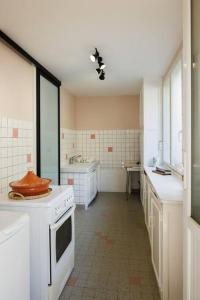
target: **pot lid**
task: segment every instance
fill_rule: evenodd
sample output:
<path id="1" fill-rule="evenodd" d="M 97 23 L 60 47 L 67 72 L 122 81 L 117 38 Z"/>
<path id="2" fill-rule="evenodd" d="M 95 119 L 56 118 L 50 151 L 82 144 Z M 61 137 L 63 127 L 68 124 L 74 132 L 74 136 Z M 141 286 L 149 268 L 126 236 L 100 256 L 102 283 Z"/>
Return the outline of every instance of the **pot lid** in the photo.
<path id="1" fill-rule="evenodd" d="M 51 181 L 51 179 L 47 179 L 38 177 L 33 171 L 28 171 L 26 175 L 20 180 L 11 182 L 9 185 L 11 186 L 9 187 L 20 187 L 20 188 L 35 187 L 42 186 L 50 183 Z"/>

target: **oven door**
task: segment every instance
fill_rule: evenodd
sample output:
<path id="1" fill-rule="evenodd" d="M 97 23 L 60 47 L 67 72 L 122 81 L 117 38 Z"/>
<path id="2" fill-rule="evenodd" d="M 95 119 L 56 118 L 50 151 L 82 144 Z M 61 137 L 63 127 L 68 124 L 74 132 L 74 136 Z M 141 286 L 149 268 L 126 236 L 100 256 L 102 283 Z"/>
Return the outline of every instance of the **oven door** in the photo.
<path id="1" fill-rule="evenodd" d="M 52 298 L 57 296 L 62 290 L 74 266 L 74 216 L 75 204 L 54 224 L 50 225 L 50 280 L 49 284 L 51 287 L 51 294 L 55 295 Z"/>

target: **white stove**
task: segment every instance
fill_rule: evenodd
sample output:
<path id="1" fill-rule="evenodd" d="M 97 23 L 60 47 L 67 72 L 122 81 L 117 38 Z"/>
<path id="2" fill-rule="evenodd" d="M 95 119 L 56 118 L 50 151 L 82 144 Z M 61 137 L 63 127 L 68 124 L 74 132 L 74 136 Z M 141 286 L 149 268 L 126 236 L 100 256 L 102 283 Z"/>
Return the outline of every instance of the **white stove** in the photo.
<path id="1" fill-rule="evenodd" d="M 73 190 L 71 186 L 52 186 L 52 192 L 48 196 L 32 200 L 10 200 L 7 195 L 0 195 L 0 210 L 11 210 L 25 212 L 29 214 L 30 218 L 30 240 L 31 272 L 30 276 L 31 288 L 31 300 L 57 300 L 74 266 L 74 213 L 75 207 Z"/>

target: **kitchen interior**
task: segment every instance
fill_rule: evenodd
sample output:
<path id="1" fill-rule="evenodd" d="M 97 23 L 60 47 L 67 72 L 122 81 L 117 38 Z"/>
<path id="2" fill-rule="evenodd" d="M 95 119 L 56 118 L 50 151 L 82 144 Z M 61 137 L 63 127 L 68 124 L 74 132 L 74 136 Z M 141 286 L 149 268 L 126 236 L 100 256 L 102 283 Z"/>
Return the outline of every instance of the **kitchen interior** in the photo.
<path id="1" fill-rule="evenodd" d="M 189 288 L 191 269 L 184 276 L 184 243 L 189 243 L 184 231 L 185 225 L 189 171 L 189 159 L 186 153 L 190 143 L 188 136 L 190 120 L 185 95 L 188 68 L 186 64 L 188 39 L 188 9 L 182 10 L 183 1 L 135 1 L 103 2 L 108 12 L 103 17 L 90 0 L 86 3 L 60 2 L 58 6 L 50 0 L 48 6 L 44 0 L 27 3 L 23 10 L 19 3 L 1 0 L 0 27 L 0 227 L 0 300 L 87 300 L 91 299 L 150 300 L 198 300 L 198 293 Z M 198 192 L 195 188 L 195 202 L 193 208 L 193 217 L 198 223 Z M 197 0 L 193 0 L 193 18 L 197 21 L 200 7 Z M 197 35 L 198 22 L 193 21 L 193 41 Z M 194 159 L 197 167 L 198 156 L 196 144 Z M 196 167 L 193 177 L 198 176 Z M 190 292 L 185 291 L 186 286 Z"/>

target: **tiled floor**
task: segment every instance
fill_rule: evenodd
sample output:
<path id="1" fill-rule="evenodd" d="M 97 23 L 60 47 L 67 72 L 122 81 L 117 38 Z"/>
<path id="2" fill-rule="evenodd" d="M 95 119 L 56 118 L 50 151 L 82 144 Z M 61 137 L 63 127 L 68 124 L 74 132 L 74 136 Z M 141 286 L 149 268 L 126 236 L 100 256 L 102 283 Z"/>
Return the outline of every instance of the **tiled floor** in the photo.
<path id="1" fill-rule="evenodd" d="M 75 226 L 76 240 L 75 268 L 61 295 L 60 300 L 89 300 L 94 299 L 101 300 L 156 300 L 160 299 L 157 285 L 151 262 L 148 235 L 145 227 L 143 213 L 140 201 L 138 196 L 134 196 L 128 201 L 125 200 L 125 194 L 121 193 L 100 193 L 94 203 L 93 203 L 86 212 L 83 208 L 78 207 L 75 214 L 76 220 Z"/>

